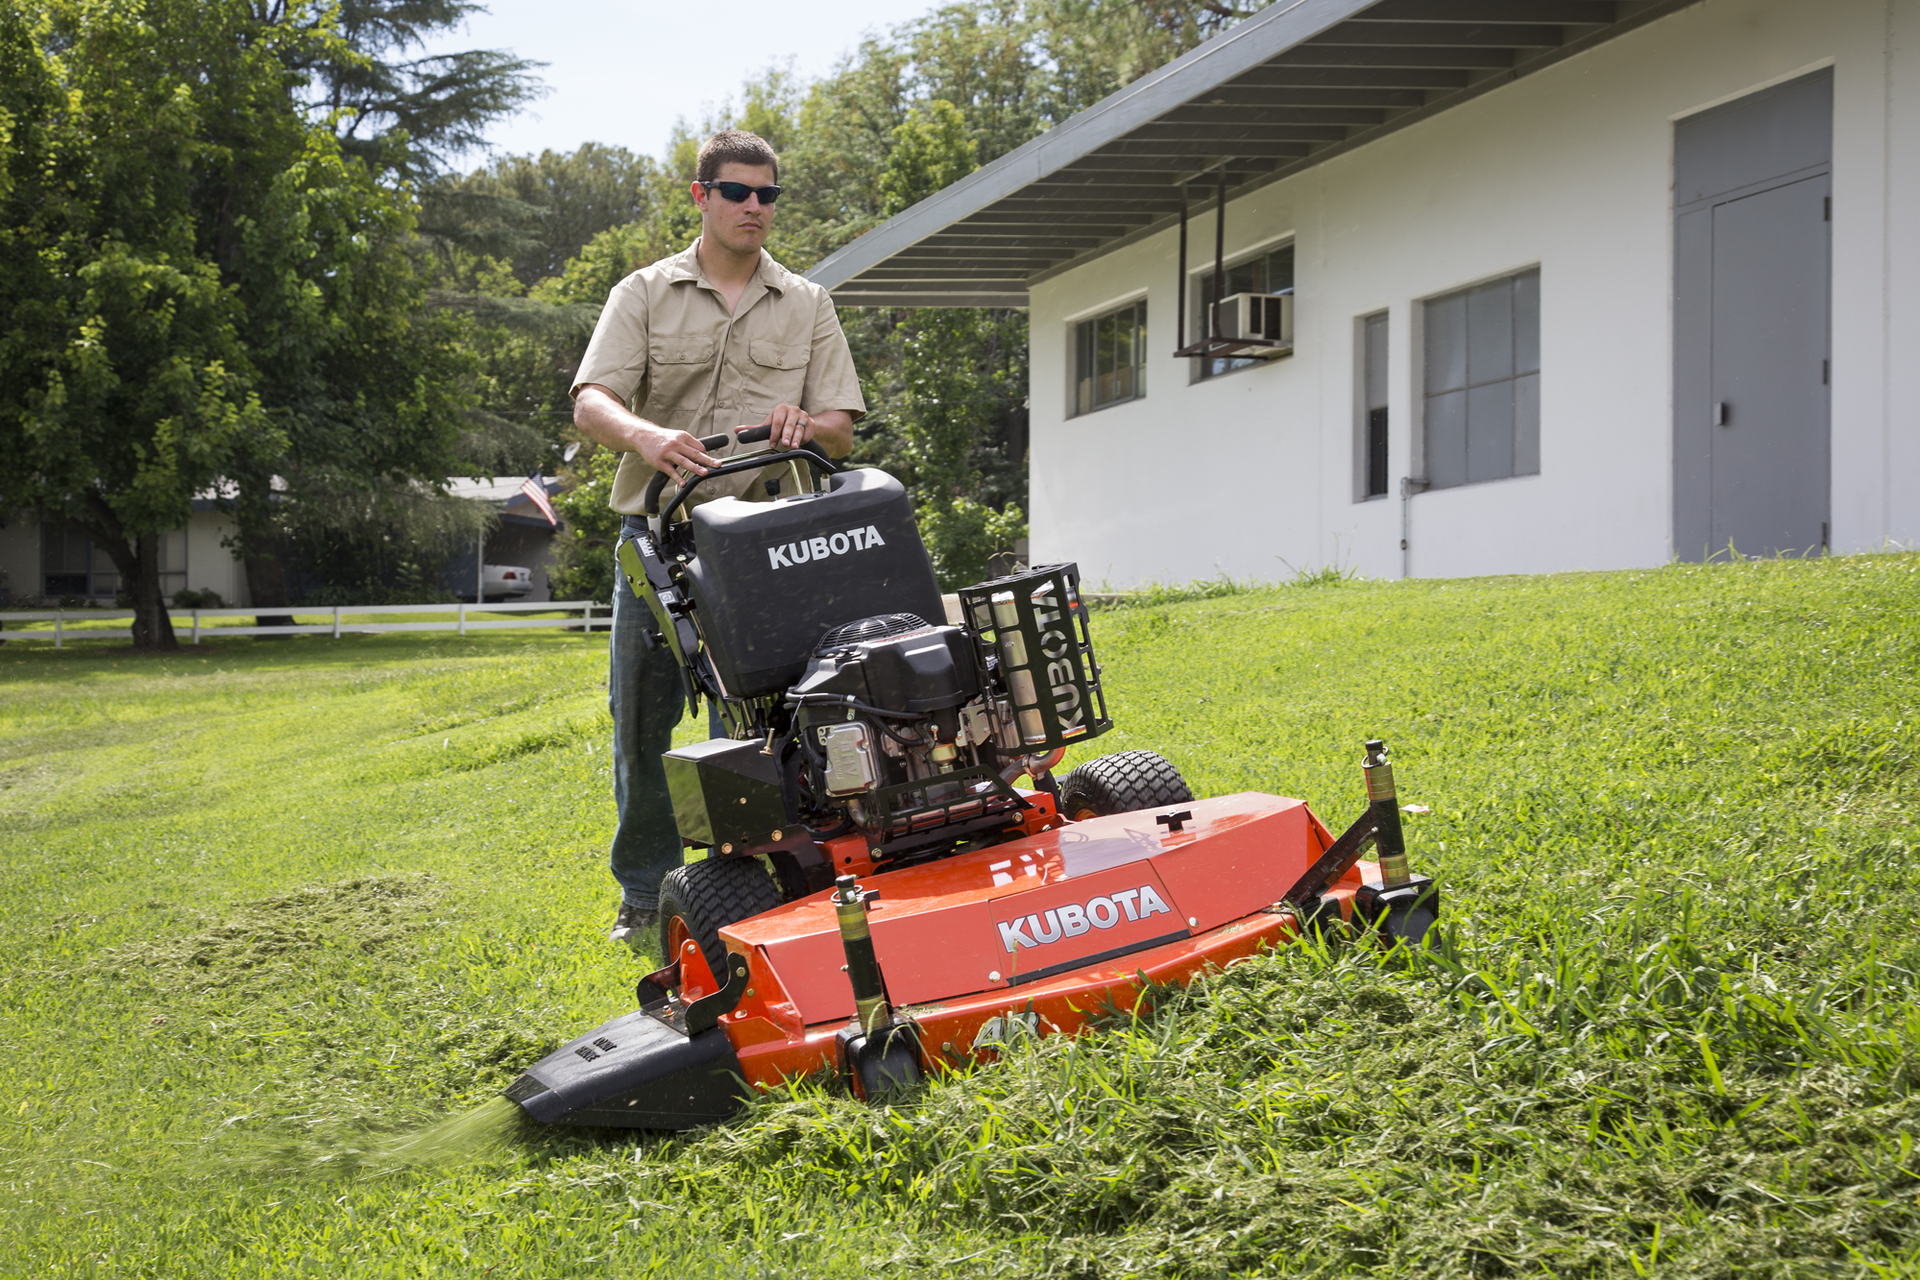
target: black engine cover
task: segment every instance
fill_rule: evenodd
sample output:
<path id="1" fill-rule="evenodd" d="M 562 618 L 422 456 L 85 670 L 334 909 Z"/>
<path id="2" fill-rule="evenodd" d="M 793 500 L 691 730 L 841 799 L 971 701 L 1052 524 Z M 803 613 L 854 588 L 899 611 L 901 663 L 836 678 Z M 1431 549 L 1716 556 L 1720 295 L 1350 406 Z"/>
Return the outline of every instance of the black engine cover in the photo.
<path id="1" fill-rule="evenodd" d="M 906 612 L 934 622 L 944 618 L 941 593 L 915 523 L 911 501 L 898 480 L 877 469 L 860 469 L 833 475 L 826 492 L 753 503 L 722 497 L 698 506 L 691 515 L 695 556 L 688 564 L 690 594 L 704 643 L 729 696 L 748 697 L 783 691 L 801 677 L 822 635 L 835 626 L 872 615 Z"/>

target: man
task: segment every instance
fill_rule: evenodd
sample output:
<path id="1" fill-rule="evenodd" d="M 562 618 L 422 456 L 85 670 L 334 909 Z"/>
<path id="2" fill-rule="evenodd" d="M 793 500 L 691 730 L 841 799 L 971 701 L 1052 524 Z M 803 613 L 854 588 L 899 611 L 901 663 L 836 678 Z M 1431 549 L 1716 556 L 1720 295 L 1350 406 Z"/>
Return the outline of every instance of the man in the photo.
<path id="1" fill-rule="evenodd" d="M 656 470 L 679 480 L 706 470 L 739 448 L 736 440 L 714 454 L 703 449 L 699 438 L 770 421 L 773 448 L 811 442 L 836 458 L 851 452 L 853 425 L 866 409 L 833 304 L 825 290 L 785 270 L 763 249 L 779 194 L 777 155 L 754 134 L 726 129 L 703 143 L 690 193 L 702 214 L 701 235 L 690 249 L 642 269 L 614 286 L 572 386 L 575 425 L 584 436 L 622 453 L 610 505 L 627 516 L 623 538 L 639 533 L 645 487 Z M 651 645 L 649 612 L 617 575 L 610 656 L 609 703 L 614 723 L 613 762 L 618 819 L 609 864 L 623 896 L 610 939 L 642 952 L 655 925 L 660 881 L 684 859 L 660 759 L 685 708 L 680 678 L 670 652 Z M 767 501 L 762 472 L 751 472 L 701 485 L 694 503 L 723 495 Z"/>

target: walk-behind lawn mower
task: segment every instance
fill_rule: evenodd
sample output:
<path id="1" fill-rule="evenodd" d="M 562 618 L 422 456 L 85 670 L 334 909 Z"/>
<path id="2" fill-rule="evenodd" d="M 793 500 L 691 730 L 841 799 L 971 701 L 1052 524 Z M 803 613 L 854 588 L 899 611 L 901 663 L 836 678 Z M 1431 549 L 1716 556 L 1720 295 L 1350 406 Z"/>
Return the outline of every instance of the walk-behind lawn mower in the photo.
<path id="1" fill-rule="evenodd" d="M 621 544 L 620 571 L 681 668 L 691 700 L 712 699 L 730 735 L 669 752 L 664 761 L 680 836 L 707 855 L 670 873 L 660 891 L 663 968 L 638 981 L 638 1008 L 571 1041 L 524 1072 L 506 1094 L 539 1122 L 674 1130 L 726 1119 L 753 1090 L 817 1072 L 836 1073 L 863 1099 L 990 1056 L 1013 1036 L 1075 1031 L 1105 1008 L 1131 1009 L 1151 984 L 1179 983 L 1315 928 L 1372 929 L 1384 940 L 1418 942 L 1440 910 L 1434 882 L 1409 873 L 1385 744 L 1366 743 L 1367 812 L 1337 839 L 1302 801 L 1251 792 L 1197 800 L 1170 763 L 1147 750 L 1106 755 L 1052 778 L 1064 750 L 1110 729 L 1074 564 L 1044 565 L 959 590 L 957 617 L 950 620 L 902 484 L 879 469 L 846 470 L 809 448 L 735 456 L 662 497 L 664 474 L 648 491 L 649 533 Z M 674 518 L 703 481 L 769 466 L 768 502 L 718 497 Z M 767 439 L 765 427 L 741 431 L 742 444 Z"/>

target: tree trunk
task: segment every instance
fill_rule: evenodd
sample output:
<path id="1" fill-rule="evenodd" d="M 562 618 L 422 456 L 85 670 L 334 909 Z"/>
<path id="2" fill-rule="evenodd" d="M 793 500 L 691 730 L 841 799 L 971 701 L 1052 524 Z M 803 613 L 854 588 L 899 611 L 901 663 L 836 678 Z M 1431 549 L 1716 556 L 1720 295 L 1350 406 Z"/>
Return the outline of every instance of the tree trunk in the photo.
<path id="1" fill-rule="evenodd" d="M 135 614 L 133 621 L 133 639 L 136 649 L 167 652 L 176 651 L 179 647 L 159 581 L 160 535 L 152 533 L 140 536 L 134 547 L 136 566 L 132 595 Z M 123 569 L 123 583 L 127 579 Z"/>
<path id="2" fill-rule="evenodd" d="M 122 588 L 131 598 L 135 615 L 132 621 L 132 639 L 136 651 L 171 652 L 179 648 L 159 585 L 160 534 L 152 533 L 141 535 L 130 544 L 116 514 L 102 499 L 91 493 L 85 502 L 93 519 L 82 522 L 93 542 L 106 552 L 121 576 Z"/>

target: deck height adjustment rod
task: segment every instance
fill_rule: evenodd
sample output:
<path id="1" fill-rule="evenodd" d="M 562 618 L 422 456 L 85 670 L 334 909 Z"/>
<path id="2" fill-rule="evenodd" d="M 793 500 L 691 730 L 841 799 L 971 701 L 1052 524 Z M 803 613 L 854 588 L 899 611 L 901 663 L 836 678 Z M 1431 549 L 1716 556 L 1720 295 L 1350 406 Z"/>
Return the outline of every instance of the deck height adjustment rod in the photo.
<path id="1" fill-rule="evenodd" d="M 853 875 L 837 876 L 835 891 L 832 896 L 847 962 L 847 971 L 854 993 L 857 1021 L 862 1032 L 870 1035 L 889 1023 L 892 1015 L 882 973 L 875 954 L 868 921 L 868 902 L 877 893 L 861 889 Z"/>
<path id="2" fill-rule="evenodd" d="M 1353 907 L 1355 919 L 1375 927 L 1383 940 L 1418 945 L 1439 917 L 1442 906 L 1438 887 L 1430 876 L 1410 874 L 1396 788 L 1385 742 L 1368 739 L 1363 763 L 1369 802 L 1368 818 L 1375 824 L 1380 883 L 1363 882 L 1354 892 Z"/>
<path id="3" fill-rule="evenodd" d="M 1363 766 L 1370 809 L 1376 825 L 1378 862 L 1383 887 L 1392 888 L 1410 883 L 1410 873 L 1393 772 L 1386 744 L 1381 740 L 1367 740 Z"/>

